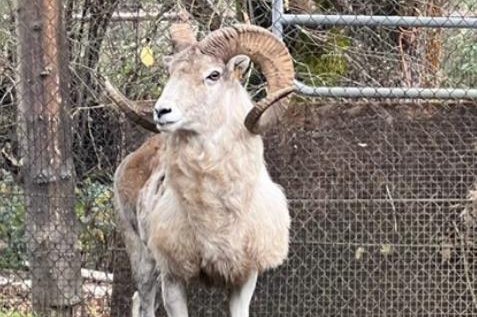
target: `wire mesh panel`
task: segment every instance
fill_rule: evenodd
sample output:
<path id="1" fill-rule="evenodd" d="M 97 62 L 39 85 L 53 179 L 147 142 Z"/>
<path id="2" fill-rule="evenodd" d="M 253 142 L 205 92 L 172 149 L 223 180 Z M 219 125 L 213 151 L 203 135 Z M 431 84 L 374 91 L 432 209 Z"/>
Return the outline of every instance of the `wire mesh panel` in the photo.
<path id="1" fill-rule="evenodd" d="M 323 111 L 304 110 L 302 129 L 288 131 L 287 150 L 273 143 L 268 149 L 276 156 L 285 154 L 282 164 L 274 165 L 276 174 L 286 188 L 290 196 L 295 221 L 292 252 L 283 278 L 287 280 L 286 315 L 371 316 L 455 316 L 475 314 L 475 259 L 475 221 L 465 216 L 471 209 L 467 198 L 475 183 L 475 142 L 476 126 L 473 119 L 477 113 L 474 106 L 443 107 L 439 106 L 421 107 L 415 104 L 373 107 L 369 105 L 348 108 L 335 105 Z"/>
<path id="2" fill-rule="evenodd" d="M 410 1 L 405 3 L 398 1 L 359 1 L 353 2 L 343 1 L 333 5 L 327 2 L 274 0 L 272 7 L 272 30 L 301 55 L 310 57 L 299 61 L 298 67 L 304 74 L 298 78 L 297 87 L 302 94 L 317 96 L 348 97 L 421 98 L 475 98 L 477 91 L 458 79 L 454 81 L 451 74 L 456 67 L 462 70 L 463 64 L 453 65 L 454 61 L 463 61 L 457 38 L 475 33 L 477 22 L 472 13 L 475 3 L 462 1 Z M 466 54 L 465 58 L 473 59 L 472 54 Z"/>
<path id="3" fill-rule="evenodd" d="M 200 38 L 218 28 L 238 22 L 256 24 L 274 31 L 281 24 L 280 34 L 295 59 L 296 79 L 323 95 L 346 95 L 356 97 L 378 91 L 385 97 L 435 97 L 431 102 L 414 101 L 314 99 L 296 95 L 284 122 L 266 134 L 266 159 L 273 178 L 285 188 L 292 217 L 291 243 L 288 259 L 283 266 L 260 277 L 251 308 L 251 316 L 477 316 L 477 106 L 474 102 L 444 101 L 436 97 L 458 99 L 468 97 L 476 86 L 475 3 L 467 0 L 359 1 L 293 0 L 283 1 L 283 10 L 277 12 L 276 1 L 179 1 L 191 15 L 193 26 Z M 150 134 L 130 123 L 104 98 L 99 76 L 106 76 L 132 100 L 153 100 L 159 97 L 167 76 L 160 59 L 171 52 L 168 28 L 177 11 L 178 1 L 109 0 L 105 1 L 62 1 L 66 45 L 50 46 L 44 61 L 19 52 L 18 14 L 11 0 L 0 1 L 0 317 L 33 316 L 33 311 L 59 316 L 130 316 L 134 284 L 112 203 L 112 179 L 115 168 L 124 157 L 143 142 Z M 193 285 L 188 292 L 191 316 L 227 316 L 226 292 Z M 31 20 L 32 32 L 48 32 L 42 43 L 52 44 L 60 30 L 45 28 L 58 18 L 47 5 L 56 1 L 36 1 L 40 13 Z M 254 98 L 262 95 L 266 83 L 254 69 L 244 83 Z M 460 25 L 468 28 L 413 27 L 408 21 Z M 42 94 L 42 100 L 29 104 L 23 91 L 31 87 Z M 20 70 L 38 74 L 34 86 L 21 81 Z M 300 15 L 301 23 L 277 22 L 281 15 Z M 27 184 L 57 184 L 31 194 Z M 32 221 L 38 206 L 44 206 L 41 223 Z M 21 112 L 34 104 L 34 120 L 21 119 L 32 115 Z M 65 86 L 58 87 L 50 74 L 59 74 Z M 363 23 L 374 15 L 374 25 Z M 165 316 L 161 306 L 157 316 Z"/>

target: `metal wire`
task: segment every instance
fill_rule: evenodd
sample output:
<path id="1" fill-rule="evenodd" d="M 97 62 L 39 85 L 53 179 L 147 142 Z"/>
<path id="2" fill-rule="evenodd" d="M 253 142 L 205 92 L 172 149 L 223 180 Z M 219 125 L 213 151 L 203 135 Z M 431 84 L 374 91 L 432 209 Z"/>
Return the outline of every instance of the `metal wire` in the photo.
<path id="1" fill-rule="evenodd" d="M 391 27 L 395 28 L 402 27 L 454 28 L 460 28 L 473 29 L 477 28 L 477 18 L 462 16 L 431 17 L 411 16 L 389 16 L 367 15 L 347 15 L 285 14 L 283 0 L 274 0 L 272 11 L 272 30 L 274 34 L 283 39 L 283 26 L 288 25 L 299 25 L 311 27 L 330 26 L 370 26 Z M 443 99 L 475 99 L 477 96 L 477 89 L 440 88 L 430 89 L 425 88 L 357 87 L 330 87 L 326 86 L 318 87 L 314 87 L 301 82 L 297 80 L 296 85 L 297 92 L 306 96 L 325 97 L 354 98 L 360 97 L 367 98 L 403 98 L 432 99 L 436 98 Z"/>

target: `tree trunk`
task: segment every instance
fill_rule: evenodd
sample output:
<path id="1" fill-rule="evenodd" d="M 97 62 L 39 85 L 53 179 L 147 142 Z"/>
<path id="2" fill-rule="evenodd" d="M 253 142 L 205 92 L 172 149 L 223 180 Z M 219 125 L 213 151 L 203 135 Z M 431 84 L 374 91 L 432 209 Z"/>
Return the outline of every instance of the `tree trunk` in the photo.
<path id="1" fill-rule="evenodd" d="M 114 232 L 114 257 L 113 264 L 114 262 L 113 271 L 114 275 L 111 304 L 111 317 L 130 317 L 132 310 L 132 299 L 135 289 L 136 289 L 134 280 L 132 274 L 128 254 L 126 253 L 124 244 L 120 232 Z"/>
<path id="2" fill-rule="evenodd" d="M 78 224 L 74 212 L 74 176 L 72 158 L 70 121 L 68 115 L 69 79 L 64 26 L 62 22 L 62 0 L 18 0 L 16 27 L 18 39 L 19 80 L 18 91 L 18 136 L 23 163 L 22 168 L 24 190 L 26 199 L 26 230 L 32 285 L 32 303 L 35 313 L 40 316 L 72 316 L 73 308 L 81 299 L 81 262 L 78 241 Z"/>

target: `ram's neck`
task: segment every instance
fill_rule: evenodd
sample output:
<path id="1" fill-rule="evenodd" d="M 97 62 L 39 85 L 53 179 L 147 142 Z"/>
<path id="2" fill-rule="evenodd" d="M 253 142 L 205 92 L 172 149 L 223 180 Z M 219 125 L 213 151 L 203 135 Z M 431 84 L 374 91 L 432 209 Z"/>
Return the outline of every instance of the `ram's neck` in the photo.
<path id="1" fill-rule="evenodd" d="M 259 176 L 265 167 L 263 159 L 263 144 L 260 137 L 252 136 L 242 129 L 236 133 L 224 134 L 220 137 L 189 136 L 177 134 L 169 138 L 166 151 L 166 178 L 167 186 L 170 186 L 180 200 L 186 210 L 192 213 L 196 212 L 201 213 L 205 211 L 214 210 L 218 212 L 240 213 L 245 212 L 250 201 Z"/>

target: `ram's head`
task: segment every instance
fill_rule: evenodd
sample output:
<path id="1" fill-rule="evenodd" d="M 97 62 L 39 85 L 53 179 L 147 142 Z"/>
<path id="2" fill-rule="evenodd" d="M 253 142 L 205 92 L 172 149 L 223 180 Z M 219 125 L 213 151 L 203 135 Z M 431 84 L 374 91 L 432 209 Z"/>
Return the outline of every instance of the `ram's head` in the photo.
<path id="1" fill-rule="evenodd" d="M 189 23 L 175 23 L 171 29 L 171 35 L 175 51 L 174 55 L 165 57 L 164 61 L 170 76 L 159 99 L 154 106 L 153 113 L 154 123 L 151 122 L 152 116 L 144 119 L 145 112 L 141 113 L 138 107 L 131 103 L 125 106 L 125 99 L 120 106 L 134 120 L 150 130 L 170 131 L 187 130 L 198 132 L 220 126 L 229 120 L 233 107 L 245 98 L 250 106 L 243 117 L 244 124 L 251 133 L 260 133 L 267 127 L 276 122 L 287 108 L 287 97 L 293 90 L 294 71 L 292 59 L 285 45 L 270 32 L 260 27 L 249 25 L 240 25 L 216 30 L 197 43 Z M 257 64 L 267 81 L 267 96 L 253 105 L 240 82 L 240 77 L 248 68 L 250 60 Z M 113 91 L 113 99 L 118 103 Z"/>

